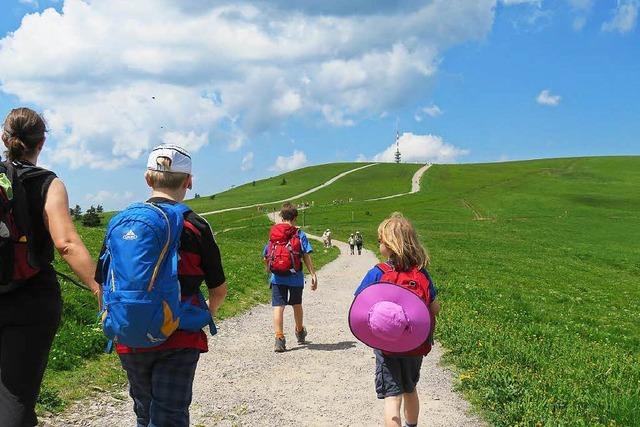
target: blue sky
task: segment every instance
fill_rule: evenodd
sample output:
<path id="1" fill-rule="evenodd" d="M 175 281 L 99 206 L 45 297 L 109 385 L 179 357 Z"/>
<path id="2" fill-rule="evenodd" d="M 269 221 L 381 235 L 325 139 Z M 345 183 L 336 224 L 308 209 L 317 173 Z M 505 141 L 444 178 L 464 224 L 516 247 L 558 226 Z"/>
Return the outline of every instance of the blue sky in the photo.
<path id="1" fill-rule="evenodd" d="M 640 0 L 498 0 L 409 0 L 404 2 L 355 0 L 297 1 L 295 11 L 286 0 L 250 0 L 229 2 L 150 0 L 131 1 L 20 0 L 7 2 L 0 18 L 0 110 L 4 116 L 13 106 L 28 105 L 44 113 L 51 130 L 40 162 L 56 171 L 67 185 L 73 205 L 103 204 L 107 209 L 119 208 L 149 194 L 142 178 L 147 151 L 161 142 L 181 143 L 194 153 L 195 193 L 211 194 L 248 181 L 306 165 L 355 160 L 389 161 L 397 127 L 401 135 L 401 150 L 406 161 L 485 162 L 547 157 L 640 154 L 640 36 L 637 24 Z"/>

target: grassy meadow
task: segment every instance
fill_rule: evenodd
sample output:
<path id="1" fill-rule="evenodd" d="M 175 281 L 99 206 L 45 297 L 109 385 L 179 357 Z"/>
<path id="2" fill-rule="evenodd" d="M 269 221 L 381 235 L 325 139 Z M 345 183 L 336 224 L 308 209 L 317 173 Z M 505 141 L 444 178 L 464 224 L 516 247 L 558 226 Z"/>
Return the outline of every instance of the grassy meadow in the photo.
<path id="1" fill-rule="evenodd" d="M 638 277 L 640 270 L 638 254 L 640 203 L 640 157 L 613 157 L 545 160 L 494 164 L 435 166 L 424 176 L 422 193 L 390 200 L 308 210 L 306 217 L 310 229 L 319 232 L 329 223 L 337 238 L 358 229 L 364 232 L 367 247 L 376 251 L 376 225 L 391 212 L 397 209 L 413 220 L 432 256 L 431 271 L 438 288 L 443 310 L 436 336 L 448 349 L 446 360 L 455 366 L 459 375 L 459 387 L 492 425 L 640 425 L 640 318 Z"/>
<path id="2" fill-rule="evenodd" d="M 638 243 L 640 239 L 640 156 L 554 159 L 489 164 L 435 165 L 424 175 L 420 193 L 389 200 L 367 202 L 363 200 L 410 190 L 410 178 L 420 165 L 378 165 L 351 174 L 306 198 L 315 202 L 302 216 L 307 230 L 318 235 L 331 226 L 334 238 L 344 240 L 352 231 L 361 230 L 367 247 L 377 252 L 376 225 L 392 211 L 401 211 L 414 222 L 433 259 L 430 267 L 443 309 L 435 335 L 447 349 L 445 360 L 456 369 L 457 386 L 491 424 L 499 426 L 560 425 L 595 426 L 640 425 L 640 302 Z M 69 378 L 94 377 L 97 385 L 123 383 L 122 375 L 112 375 L 115 358 L 98 356 L 104 341 L 95 325 L 95 307 L 89 295 L 65 285 L 65 319 L 55 343 L 51 363 L 44 389 L 44 407 L 59 408 L 65 401 L 85 392 L 65 388 Z M 231 316 L 268 299 L 266 276 L 259 257 L 270 224 L 263 213 L 254 208 L 207 216 L 217 234 L 231 291 L 221 310 L 222 317 Z M 360 164 L 321 165 L 249 184 L 217 195 L 213 200 L 205 196 L 189 203 L 199 212 L 281 199 L 304 191 Z M 95 254 L 100 244 L 102 230 L 81 228 L 81 233 Z M 336 252 L 319 252 L 314 259 L 318 265 L 331 259 Z"/>

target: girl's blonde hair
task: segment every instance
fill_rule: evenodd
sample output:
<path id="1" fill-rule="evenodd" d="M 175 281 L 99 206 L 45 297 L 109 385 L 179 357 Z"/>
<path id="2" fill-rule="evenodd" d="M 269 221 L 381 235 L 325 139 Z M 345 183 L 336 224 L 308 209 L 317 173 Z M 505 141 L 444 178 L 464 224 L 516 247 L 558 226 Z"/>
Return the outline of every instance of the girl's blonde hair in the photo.
<path id="1" fill-rule="evenodd" d="M 188 177 L 188 174 L 179 172 L 168 172 L 152 170 L 147 170 L 145 173 L 145 177 L 149 180 L 153 188 L 163 188 L 171 190 L 176 190 L 180 188 Z M 170 169 L 171 163 L 171 159 L 164 157 L 158 157 L 157 164 L 161 169 Z"/>
<path id="2" fill-rule="evenodd" d="M 426 249 L 420 242 L 415 229 L 410 221 L 398 212 L 394 212 L 388 218 L 381 222 L 378 228 L 378 239 L 392 252 L 390 259 L 397 271 L 406 271 L 415 266 L 419 268 L 428 267 L 430 259 Z"/>

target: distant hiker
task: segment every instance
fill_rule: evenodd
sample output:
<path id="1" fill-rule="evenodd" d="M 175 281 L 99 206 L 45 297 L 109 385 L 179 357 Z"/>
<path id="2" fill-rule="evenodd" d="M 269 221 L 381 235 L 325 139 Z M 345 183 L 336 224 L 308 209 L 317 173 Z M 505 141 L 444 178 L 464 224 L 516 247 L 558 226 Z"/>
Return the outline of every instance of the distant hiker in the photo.
<path id="1" fill-rule="evenodd" d="M 330 229 L 327 229 L 325 232 L 324 237 L 325 235 L 325 247 L 328 248 L 332 247 L 332 234 Z"/>
<path id="2" fill-rule="evenodd" d="M 348 239 L 348 243 L 350 247 L 350 254 L 353 255 L 354 255 L 355 242 L 355 238 L 353 232 Z"/>
<path id="3" fill-rule="evenodd" d="M 286 341 L 283 329 L 283 316 L 286 305 L 293 306 L 295 325 L 295 334 L 298 344 L 304 344 L 307 334 L 303 321 L 302 299 L 304 284 L 304 276 L 301 263 L 305 264 L 311 277 L 311 290 L 316 291 L 318 282 L 311 257 L 312 248 L 305 233 L 296 226 L 298 211 L 291 203 L 287 202 L 282 205 L 280 213 L 283 222 L 271 227 L 269 241 L 264 248 L 263 255 L 266 267 L 271 272 L 270 279 L 270 285 L 272 292 L 273 320 L 275 332 L 275 352 L 284 352 L 286 348 Z"/>
<path id="4" fill-rule="evenodd" d="M 116 350 L 129 381 L 138 426 L 188 426 L 193 380 L 200 353 L 208 351 L 207 337 L 201 329 L 209 324 L 210 333 L 215 334 L 213 317 L 226 296 L 227 289 L 219 250 L 208 223 L 182 203 L 188 190 L 192 188 L 191 158 L 188 152 L 178 146 L 165 144 L 154 148 L 149 155 L 145 180 L 153 192 L 146 203 L 136 203 L 121 212 L 110 221 L 95 278 L 103 285 L 103 298 L 104 302 L 103 327 L 105 333 L 116 341 Z M 203 279 L 208 288 L 209 300 L 208 307 L 200 290 Z"/>
<path id="5" fill-rule="evenodd" d="M 362 255 L 361 254 L 363 243 L 363 238 L 360 232 L 358 231 L 356 231 L 355 239 L 355 243 L 357 247 L 358 255 Z"/>
<path id="6" fill-rule="evenodd" d="M 401 426 L 400 408 L 404 401 L 405 426 L 417 426 L 419 411 L 419 400 L 416 388 L 420 375 L 422 359 L 431 349 L 435 317 L 441 308 L 436 298 L 436 289 L 426 269 L 429 263 L 429 256 L 421 244 L 411 223 L 401 213 L 394 213 L 378 226 L 379 250 L 388 261 L 375 266 L 368 272 L 355 292 L 356 296 L 349 312 L 349 323 L 352 333 L 360 340 L 374 349 L 376 361 L 376 391 L 379 399 L 384 399 L 384 422 L 386 426 Z"/>
<path id="7" fill-rule="evenodd" d="M 67 192 L 64 184 L 54 173 L 36 166 L 45 142 L 46 124 L 40 115 L 28 108 L 12 109 L 4 120 L 2 134 L 7 159 L 0 164 L 0 375 L 0 426 L 7 427 L 33 426 L 39 424 L 34 409 L 53 340 L 61 320 L 62 304 L 61 292 L 52 263 L 54 259 L 54 247 L 82 281 L 97 295 L 99 287 L 93 279 L 95 264 L 79 236 L 70 217 Z"/>

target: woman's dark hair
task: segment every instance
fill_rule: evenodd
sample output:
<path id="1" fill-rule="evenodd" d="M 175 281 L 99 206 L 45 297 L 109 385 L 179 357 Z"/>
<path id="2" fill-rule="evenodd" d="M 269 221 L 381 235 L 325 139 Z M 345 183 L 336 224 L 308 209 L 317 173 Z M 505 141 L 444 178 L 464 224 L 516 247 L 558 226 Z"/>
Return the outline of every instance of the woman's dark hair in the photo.
<path id="1" fill-rule="evenodd" d="M 6 117 L 3 124 L 2 140 L 6 144 L 7 148 L 4 155 L 10 160 L 20 160 L 27 156 L 33 154 L 39 144 L 44 140 L 47 129 L 44 119 L 36 112 L 27 107 L 13 109 Z"/>

